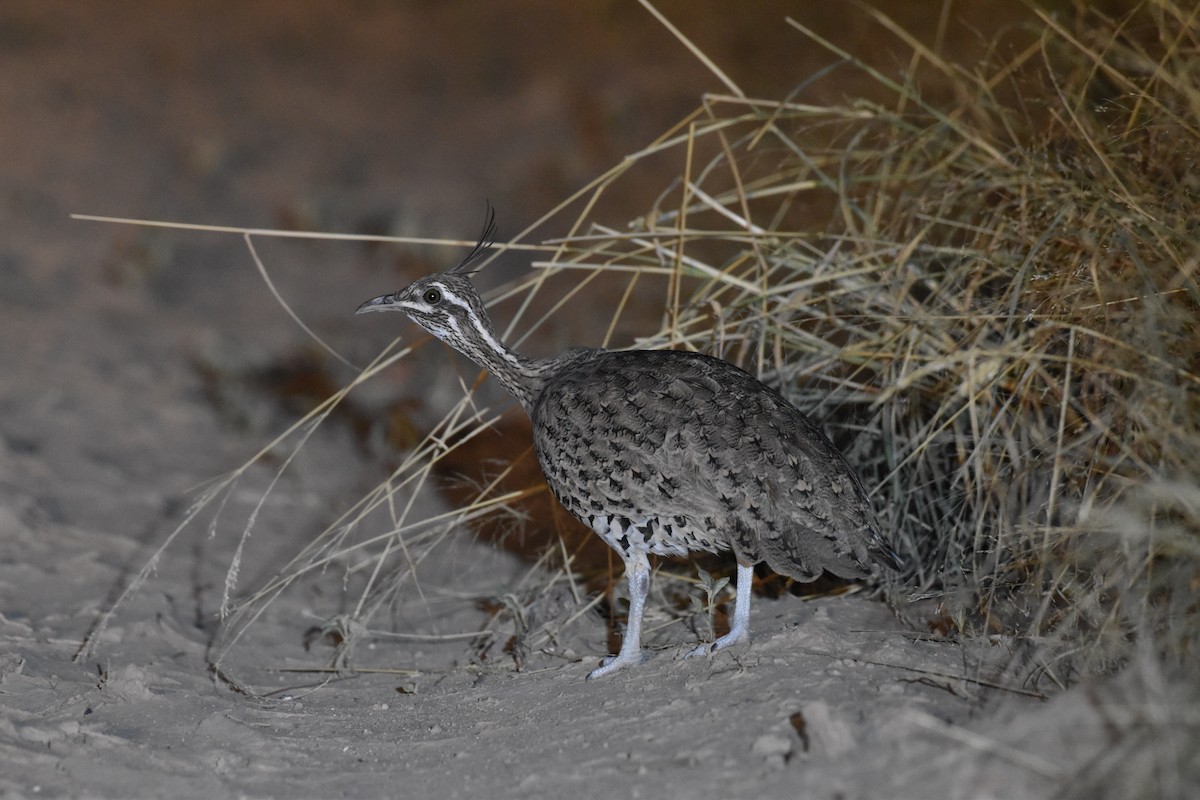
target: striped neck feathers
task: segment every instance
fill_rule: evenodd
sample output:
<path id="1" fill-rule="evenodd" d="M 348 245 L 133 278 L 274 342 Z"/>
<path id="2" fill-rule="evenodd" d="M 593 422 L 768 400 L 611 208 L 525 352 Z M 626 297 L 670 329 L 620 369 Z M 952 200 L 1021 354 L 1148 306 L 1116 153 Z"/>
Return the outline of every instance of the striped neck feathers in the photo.
<path id="1" fill-rule="evenodd" d="M 522 356 L 504 345 L 497 334 L 477 290 L 466 275 L 443 274 L 419 279 L 397 295 L 397 302 L 413 321 L 469 358 L 492 375 L 530 412 L 544 385 L 547 362 Z"/>

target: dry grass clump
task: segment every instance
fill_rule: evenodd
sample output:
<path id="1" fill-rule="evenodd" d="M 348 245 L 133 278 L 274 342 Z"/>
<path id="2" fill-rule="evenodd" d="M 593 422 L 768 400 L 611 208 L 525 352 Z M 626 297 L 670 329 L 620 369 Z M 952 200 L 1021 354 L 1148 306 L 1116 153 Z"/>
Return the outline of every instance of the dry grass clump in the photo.
<path id="1" fill-rule="evenodd" d="M 543 270 L 510 290 L 527 306 L 553 273 L 574 275 L 569 296 L 601 275 L 629 274 L 608 333 L 642 330 L 641 347 L 685 347 L 719 353 L 780 386 L 827 424 L 876 493 L 879 509 L 909 566 L 889 587 L 902 612 L 940 632 L 1004 634 L 1041 648 L 1040 667 L 1057 681 L 1124 662 L 1136 641 L 1151 645 L 1172 662 L 1194 655 L 1200 624 L 1200 462 L 1200 311 L 1197 159 L 1200 155 L 1200 21 L 1195 13 L 1166 2 L 1116 21 L 1084 10 L 1073 27 L 1044 14 L 1038 32 L 1013 31 L 1010 54 L 970 71 L 948 64 L 897 29 L 914 50 L 912 72 L 934 79 L 952 103 L 924 102 L 916 82 L 897 83 L 841 52 L 850 66 L 866 69 L 894 99 L 821 108 L 731 95 L 709 97 L 691 118 L 596 182 L 590 200 L 652 158 L 680 158 L 680 176 L 651 210 L 620 231 L 583 215 Z M 646 332 L 645 309 L 662 318 L 657 330 Z"/>
<path id="2" fill-rule="evenodd" d="M 969 101 L 910 133 L 915 114 L 871 124 L 873 146 L 851 155 L 852 184 L 843 192 L 863 213 L 845 215 L 837 236 L 854 244 L 852 255 L 875 260 L 879 241 L 901 246 L 876 277 L 887 296 L 846 298 L 876 319 L 861 344 L 883 422 L 883 444 L 898 456 L 879 463 L 904 547 L 915 556 L 912 576 L 920 588 L 957 593 L 943 604 L 963 629 L 1057 638 L 1080 656 L 1072 665 L 1097 668 L 1125 658 L 1134 639 L 1155 643 L 1172 660 L 1194 656 L 1200 616 L 1193 594 L 1200 578 L 1200 313 L 1197 159 L 1200 155 L 1200 18 L 1165 3 L 1118 22 L 1088 13 L 1078 23 L 1079 37 L 1049 18 L 1040 41 L 1000 69 L 973 76 L 952 72 Z M 1006 89 L 1014 101 L 995 100 Z"/>
<path id="3" fill-rule="evenodd" d="M 661 328 L 639 345 L 716 350 L 790 392 L 848 444 L 909 567 L 893 587 L 912 597 L 937 598 L 939 611 L 921 624 L 1059 645 L 1042 667 L 1061 680 L 1066 670 L 1103 668 L 1126 659 L 1134 642 L 1151 643 L 1173 662 L 1195 656 L 1200 613 L 1200 360 L 1199 287 L 1200 19 L 1181 5 L 1160 2 L 1118 21 L 1085 10 L 1074 28 L 1046 15 L 1038 37 L 1012 36 L 1018 54 L 967 72 L 914 43 L 913 69 L 951 88 L 952 104 L 925 103 L 915 83 L 899 84 L 871 71 L 895 101 L 820 108 L 732 96 L 713 97 L 678 131 L 651 150 L 673 148 L 685 156 L 681 178 L 628 233 L 593 225 L 566 242 L 554 266 L 634 269 L 630 285 L 647 274 L 666 273 L 668 304 Z"/>

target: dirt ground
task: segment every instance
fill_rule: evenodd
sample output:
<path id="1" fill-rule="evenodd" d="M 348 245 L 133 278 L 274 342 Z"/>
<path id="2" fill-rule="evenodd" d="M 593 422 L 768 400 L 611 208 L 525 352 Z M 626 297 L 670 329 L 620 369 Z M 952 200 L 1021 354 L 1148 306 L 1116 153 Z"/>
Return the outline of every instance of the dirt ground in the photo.
<path id="1" fill-rule="evenodd" d="M 717 81 L 634 2 L 468 4 L 416 2 L 85 3 L 7 0 L 0 6 L 0 740 L 0 793 L 5 797 L 629 797 L 1000 798 L 1072 796 L 1107 775 L 1092 796 L 1136 796 L 1138 777 L 1097 770 L 1113 747 L 1180 691 L 1148 667 L 1044 697 L 1002 672 L 1012 653 L 1004 639 L 962 644 L 934 640 L 904 625 L 882 604 L 858 597 L 754 599 L 752 647 L 706 660 L 680 660 L 693 632 L 671 625 L 653 635 L 653 661 L 602 681 L 582 681 L 611 643 L 600 613 L 587 617 L 572 655 L 516 672 L 511 663 L 474 664 L 468 644 L 443 634 L 478 628 L 486 612 L 462 597 L 501 597 L 530 570 L 529 560 L 461 534 L 422 563 L 423 596 L 398 613 L 396 630 L 417 637 L 373 642 L 361 661 L 385 669 L 311 689 L 312 677 L 285 669 L 323 659 L 303 649 L 304 634 L 338 603 L 340 576 L 330 573 L 274 604 L 228 667 L 264 694 L 251 698 L 214 679 L 207 667 L 222 583 L 237 539 L 225 530 L 186 530 L 106 628 L 93 655 L 74 663 L 82 639 L 185 512 L 200 486 L 242 464 L 296 416 L 280 399 L 278 367 L 312 346 L 269 294 L 239 237 L 71 221 L 71 212 L 219 224 L 471 237 L 487 197 L 501 210 L 502 233 L 510 233 L 682 117 Z M 445 251 L 260 239 L 259 248 L 282 293 L 307 323 L 356 363 L 367 363 L 394 335 L 411 335 L 399 318 L 356 320 L 355 306 L 452 256 Z M 269 497 L 244 558 L 240 587 L 256 586 L 387 472 L 386 460 L 337 420 L 321 428 Z M 781 93 L 826 62 L 780 20 L 797 13 L 849 46 L 867 41 L 866 23 L 824 18 L 814 4 L 765 3 L 743 17 L 662 5 L 748 92 Z M 246 519 L 273 472 L 251 469 L 225 509 L 225 519 Z M 445 408 L 461 390 L 452 369 L 422 377 L 424 405 Z M 364 409 L 406 390 L 401 380 L 364 388 Z M 918 24 L 930 3 L 896 4 L 901 20 Z M 651 184 L 612 203 L 645 203 L 662 188 Z M 447 501 L 434 495 L 417 500 L 435 514 Z"/>

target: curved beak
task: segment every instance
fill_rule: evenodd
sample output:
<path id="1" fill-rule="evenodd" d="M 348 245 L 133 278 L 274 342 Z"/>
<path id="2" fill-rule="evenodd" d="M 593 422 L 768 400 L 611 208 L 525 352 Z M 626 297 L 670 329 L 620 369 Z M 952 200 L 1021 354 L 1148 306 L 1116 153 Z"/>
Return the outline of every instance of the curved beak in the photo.
<path id="1" fill-rule="evenodd" d="M 363 303 L 356 310 L 355 314 L 361 314 L 373 311 L 378 311 L 397 310 L 396 299 L 397 293 L 392 293 L 379 296 Z"/>

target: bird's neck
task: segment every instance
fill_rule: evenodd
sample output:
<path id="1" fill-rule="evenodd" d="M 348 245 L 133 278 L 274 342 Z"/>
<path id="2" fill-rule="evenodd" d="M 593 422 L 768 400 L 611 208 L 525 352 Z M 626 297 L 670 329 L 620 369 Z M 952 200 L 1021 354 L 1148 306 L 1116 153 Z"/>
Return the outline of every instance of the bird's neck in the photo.
<path id="1" fill-rule="evenodd" d="M 483 350 L 478 353 L 469 354 L 476 363 L 490 373 L 511 394 L 519 401 L 527 414 L 532 412 L 533 407 L 545 384 L 545 374 L 544 361 L 523 356 L 504 346 L 499 350 Z"/>
<path id="2" fill-rule="evenodd" d="M 525 357 L 505 345 L 486 316 L 481 316 L 468 320 L 469 329 L 457 331 L 462 341 L 450 342 L 499 381 L 504 388 L 518 400 L 527 413 L 531 413 L 534 405 L 544 386 L 550 369 L 550 361 Z"/>

